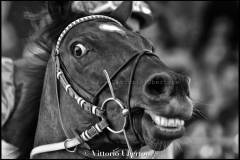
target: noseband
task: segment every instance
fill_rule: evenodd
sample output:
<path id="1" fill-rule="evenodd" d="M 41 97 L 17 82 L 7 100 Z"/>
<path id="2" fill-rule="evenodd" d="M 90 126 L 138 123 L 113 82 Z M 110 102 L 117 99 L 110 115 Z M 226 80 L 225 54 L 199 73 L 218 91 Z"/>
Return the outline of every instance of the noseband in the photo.
<path id="1" fill-rule="evenodd" d="M 69 152 L 74 152 L 77 150 L 77 146 L 82 144 L 90 140 L 100 133 L 106 129 L 114 134 L 118 134 L 123 133 L 128 147 L 128 152 L 133 152 L 126 134 L 127 118 L 128 117 L 134 133 L 139 140 L 139 138 L 134 128 L 131 114 L 130 109 L 130 104 L 132 85 L 133 80 L 137 65 L 143 55 L 148 55 L 157 56 L 150 51 L 146 50 L 141 53 L 136 53 L 126 62 L 117 69 L 113 75 L 109 76 L 106 70 L 103 71 L 106 77 L 106 81 L 100 88 L 95 95 L 88 100 L 87 101 L 83 98 L 75 91 L 67 80 L 61 67 L 62 62 L 60 60 L 60 53 L 59 51 L 60 45 L 64 37 L 69 30 L 78 24 L 88 21 L 98 19 L 103 19 L 112 21 L 116 23 L 121 26 L 123 25 L 116 20 L 110 17 L 101 15 L 93 15 L 80 18 L 74 21 L 67 26 L 60 35 L 55 48 L 55 52 L 53 52 L 52 57 L 55 64 L 55 79 L 59 80 L 60 84 L 64 87 L 66 92 L 73 98 L 74 98 L 83 110 L 100 118 L 102 120 L 91 127 L 91 128 L 84 131 L 80 134 L 74 132 L 75 137 L 73 138 L 69 135 L 63 123 L 62 118 L 58 93 L 58 88 L 56 83 L 57 104 L 59 113 L 59 118 L 61 126 L 66 137 L 65 141 L 57 143 L 43 145 L 36 147 L 31 151 L 30 158 L 37 154 L 55 151 L 64 149 Z M 128 93 L 127 105 L 124 105 L 124 103 L 116 97 L 111 83 L 111 80 L 115 77 L 133 60 L 135 60 L 131 73 L 130 78 L 130 83 L 128 87 Z M 124 123 L 122 129 L 116 131 L 111 128 L 110 127 L 107 121 L 107 118 L 104 113 L 106 112 L 106 104 L 111 101 L 114 101 L 122 110 L 121 114 L 124 118 Z M 105 89 L 108 84 L 112 97 L 105 99 L 100 107 L 96 106 L 96 100 L 99 96 L 101 92 Z M 83 89 L 81 89 L 83 95 L 90 95 Z"/>

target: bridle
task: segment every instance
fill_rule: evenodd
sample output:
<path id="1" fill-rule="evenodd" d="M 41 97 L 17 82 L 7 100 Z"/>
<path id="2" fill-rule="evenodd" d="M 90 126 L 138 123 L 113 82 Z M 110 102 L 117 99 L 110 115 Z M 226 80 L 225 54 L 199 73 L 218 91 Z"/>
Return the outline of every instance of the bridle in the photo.
<path id="1" fill-rule="evenodd" d="M 43 145 L 36 147 L 31 151 L 30 158 L 37 154 L 55 151 L 60 150 L 65 150 L 69 152 L 76 152 L 77 146 L 82 144 L 90 140 L 102 132 L 106 129 L 114 134 L 118 134 L 123 133 L 128 147 L 128 151 L 132 153 L 132 149 L 127 136 L 125 129 L 127 125 L 127 117 L 128 117 L 134 133 L 139 141 L 139 138 L 135 130 L 133 125 L 132 118 L 130 110 L 130 103 L 132 87 L 132 83 L 134 79 L 134 74 L 139 61 L 143 55 L 150 55 L 158 57 L 149 50 L 145 50 L 141 53 L 136 53 L 130 58 L 122 65 L 109 77 L 109 76 L 106 70 L 103 70 L 107 80 L 100 88 L 92 98 L 90 95 L 87 101 L 78 94 L 72 87 L 65 76 L 64 72 L 61 68 L 60 53 L 59 51 L 60 45 L 64 37 L 69 30 L 78 24 L 88 21 L 98 19 L 102 19 L 111 21 L 116 23 L 121 26 L 123 26 L 120 22 L 110 17 L 102 15 L 92 15 L 81 18 L 74 21 L 67 26 L 60 35 L 57 42 L 54 52 L 52 54 L 53 62 L 55 62 L 55 81 L 59 80 L 60 84 L 64 87 L 66 92 L 79 104 L 81 108 L 87 112 L 100 118 L 101 121 L 92 126 L 88 129 L 79 134 L 73 131 L 75 137 L 71 138 L 66 129 L 63 122 L 58 93 L 58 88 L 56 83 L 57 107 L 58 107 L 60 124 L 67 139 L 61 142 Z M 115 77 L 133 60 L 135 60 L 131 73 L 130 78 L 130 83 L 128 87 L 128 93 L 127 105 L 125 106 L 123 102 L 116 97 L 111 83 L 111 80 Z M 122 129 L 116 131 L 111 128 L 110 127 L 104 114 L 106 110 L 105 108 L 107 103 L 113 100 L 122 110 L 121 114 L 124 118 L 124 123 Z M 101 105 L 101 107 L 96 106 L 96 98 L 98 98 L 101 92 L 105 89 L 108 84 L 112 97 L 105 99 Z M 89 95 L 84 89 L 81 89 L 82 94 Z M 73 147 L 73 149 L 68 149 Z"/>

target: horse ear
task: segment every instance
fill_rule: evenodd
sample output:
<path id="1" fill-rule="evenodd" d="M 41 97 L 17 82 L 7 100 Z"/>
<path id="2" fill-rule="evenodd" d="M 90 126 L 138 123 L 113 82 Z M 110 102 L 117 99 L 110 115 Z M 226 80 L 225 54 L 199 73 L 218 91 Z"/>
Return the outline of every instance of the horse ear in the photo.
<path id="1" fill-rule="evenodd" d="M 111 13 L 110 16 L 114 18 L 123 23 L 127 21 L 127 19 L 131 16 L 132 10 L 132 5 L 133 7 L 132 1 L 123 1 L 118 8 Z"/>
<path id="2" fill-rule="evenodd" d="M 52 19 L 55 20 L 65 16 L 70 12 L 70 2 L 68 1 L 48 1 L 47 4 L 48 7 L 48 11 Z"/>

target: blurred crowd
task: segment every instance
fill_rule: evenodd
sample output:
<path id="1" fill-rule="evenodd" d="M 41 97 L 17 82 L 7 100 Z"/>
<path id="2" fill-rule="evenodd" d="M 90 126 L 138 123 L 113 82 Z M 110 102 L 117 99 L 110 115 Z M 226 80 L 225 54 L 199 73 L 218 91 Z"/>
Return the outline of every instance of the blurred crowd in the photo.
<path id="1" fill-rule="evenodd" d="M 221 2 L 203 2 L 199 1 L 183 2 L 150 2 L 156 19 L 155 23 L 144 32 L 144 35 L 152 40 L 154 45 L 158 47 L 157 52 L 163 61 L 178 72 L 191 76 L 191 97 L 195 103 L 193 118 L 188 124 L 187 133 L 178 143 L 176 150 L 176 158 L 237 158 L 239 153 L 238 148 L 239 125 L 238 102 L 238 80 L 239 76 L 238 71 L 239 58 L 238 37 L 239 33 L 238 28 L 238 11 L 239 3 L 235 1 Z"/>
<path id="2" fill-rule="evenodd" d="M 238 141 L 239 133 L 238 94 L 238 82 L 239 78 L 238 69 L 239 61 L 238 34 L 239 36 L 238 16 L 239 2 L 235 1 L 222 1 L 218 2 L 214 1 L 178 1 L 149 1 L 148 3 L 152 9 L 154 20 L 150 26 L 141 31 L 143 35 L 152 41 L 158 54 L 163 62 L 177 72 L 191 76 L 191 97 L 194 102 L 194 112 L 193 117 L 187 124 L 186 136 L 176 141 L 175 154 L 175 158 L 238 158 L 239 152 L 239 145 Z M 33 30 L 31 26 L 30 21 L 24 18 L 24 11 L 38 12 L 39 8 L 43 6 L 43 2 L 37 1 L 28 2 L 6 1 L 2 3 L 2 56 L 18 59 L 22 56 L 23 49 L 27 42 Z"/>

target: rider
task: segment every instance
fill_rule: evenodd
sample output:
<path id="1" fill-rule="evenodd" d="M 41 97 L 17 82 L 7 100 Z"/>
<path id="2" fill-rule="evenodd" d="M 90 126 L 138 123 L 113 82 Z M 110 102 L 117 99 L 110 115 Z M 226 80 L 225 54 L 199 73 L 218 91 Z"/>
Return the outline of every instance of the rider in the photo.
<path id="1" fill-rule="evenodd" d="M 37 70 L 42 70 L 47 64 L 49 57 L 51 53 L 52 44 L 46 38 L 42 37 L 28 44 L 27 45 L 23 53 L 23 57 L 27 58 L 29 59 L 27 64 L 26 69 L 31 67 Z M 103 13 L 107 15 L 116 9 L 123 1 L 73 1 L 71 4 L 71 11 L 77 13 L 81 13 L 81 12 L 90 14 L 103 14 Z M 146 2 L 142 1 L 133 1 L 132 15 L 128 19 L 126 23 L 133 31 L 139 31 L 144 28 L 150 25 L 152 21 L 152 13 L 150 8 Z M 34 89 L 37 95 L 42 88 L 33 88 L 32 87 L 31 83 L 36 83 L 32 77 L 39 76 L 38 71 L 30 74 L 24 74 L 24 84 L 19 84 L 13 87 L 20 92 L 19 94 L 20 96 L 18 102 L 26 97 L 32 96 Z M 45 23 L 49 23 L 49 14 L 48 16 Z M 28 104 L 28 99 L 24 101 Z M 2 153 L 5 154 L 4 150 L 2 150 Z M 2 109 L 2 115 L 4 115 L 3 110 Z M 5 117 L 5 122 L 8 117 Z M 2 90 L 2 92 L 8 92 L 3 90 Z M 2 102 L 4 98 L 2 95 Z M 28 105 L 26 104 L 19 104 L 22 105 Z M 5 155 L 6 158 L 9 155 Z M 23 69 L 24 71 L 24 67 L 19 70 Z M 18 105 L 14 107 L 19 107 Z M 8 100 L 10 99 L 5 99 Z"/>
<path id="2" fill-rule="evenodd" d="M 122 2 L 123 1 L 74 1 L 71 7 L 73 12 L 79 13 L 80 12 L 86 12 L 91 14 L 104 13 L 109 13 L 115 10 Z M 133 3 L 132 14 L 130 18 L 128 18 L 127 23 L 132 29 L 134 31 L 138 31 L 141 29 L 142 29 L 150 24 L 152 20 L 152 14 L 151 10 L 148 5 L 148 4 L 143 1 L 133 1 Z"/>
<path id="3" fill-rule="evenodd" d="M 122 2 L 123 1 L 73 1 L 71 5 L 71 11 L 75 13 L 87 13 L 91 15 L 92 14 L 105 14 L 107 15 L 114 11 Z M 133 1 L 132 13 L 130 17 L 128 18 L 126 23 L 130 29 L 131 29 L 136 32 L 140 32 L 141 29 L 145 28 L 151 24 L 153 19 L 152 12 L 148 4 L 143 1 Z M 30 55 L 34 54 L 43 55 L 41 54 L 40 54 L 39 49 L 42 50 L 43 54 L 44 55 L 46 54 L 47 57 L 43 56 L 43 59 L 48 60 L 49 53 L 47 55 L 46 52 L 52 52 L 45 49 L 50 48 L 51 48 L 51 41 L 49 45 L 47 41 L 42 36 L 41 39 L 38 39 L 37 42 L 32 43 L 28 45 L 23 53 L 23 56 L 30 54 Z M 49 17 L 48 17 L 43 20 L 47 21 L 51 21 Z M 50 23 L 48 22 L 42 22 L 45 23 Z"/>

